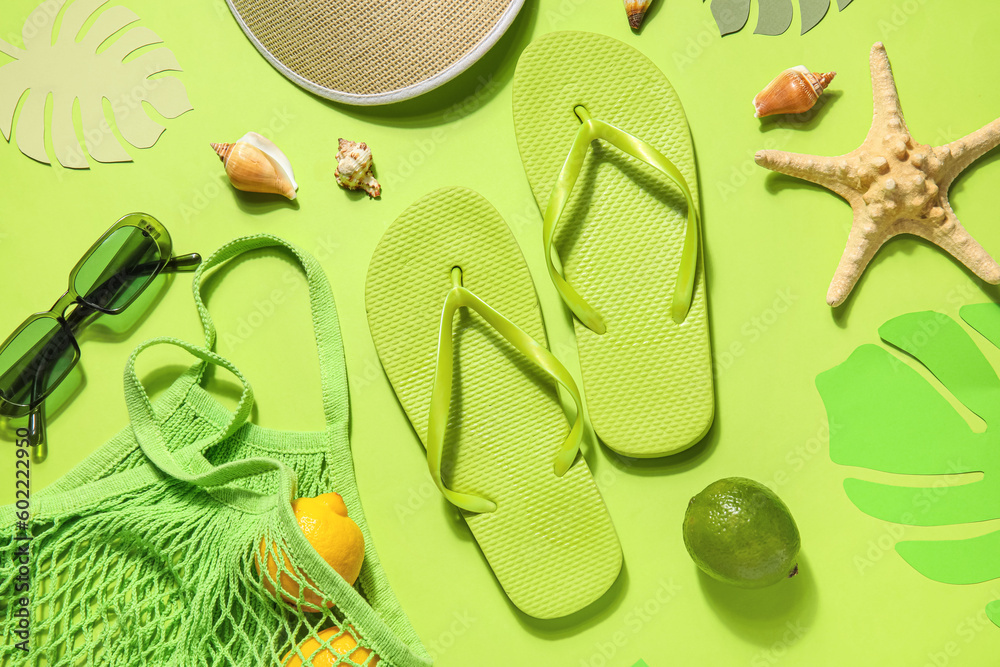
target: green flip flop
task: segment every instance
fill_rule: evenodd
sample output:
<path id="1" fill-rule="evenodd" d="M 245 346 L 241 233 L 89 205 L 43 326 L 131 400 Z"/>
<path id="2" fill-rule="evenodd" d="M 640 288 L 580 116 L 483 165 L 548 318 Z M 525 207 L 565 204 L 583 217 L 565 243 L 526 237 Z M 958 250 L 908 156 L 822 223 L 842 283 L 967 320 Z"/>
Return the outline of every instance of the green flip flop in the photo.
<path id="1" fill-rule="evenodd" d="M 656 66 L 634 48 L 607 36 L 580 32 L 555 32 L 539 38 L 525 49 L 516 67 L 513 86 L 513 113 L 518 145 L 527 177 L 543 218 L 543 244 L 551 278 L 574 316 L 580 361 L 591 422 L 602 441 L 617 453 L 633 457 L 656 457 L 680 452 L 702 439 L 714 417 L 714 391 L 704 270 L 701 258 L 695 159 L 684 111 L 673 88 Z M 556 268 L 552 254 L 561 256 L 562 274 Z"/>
<path id="2" fill-rule="evenodd" d="M 389 228 L 375 250 L 367 276 L 366 305 L 372 337 L 387 377 L 427 453 L 431 477 L 446 498 L 460 509 L 492 570 L 513 604 L 525 613 L 541 619 L 562 617 L 583 608 L 606 593 L 621 571 L 622 555 L 617 535 L 585 460 L 578 453 L 583 424 L 580 393 L 571 375 L 545 347 L 545 331 L 531 276 L 517 243 L 497 211 L 481 196 L 467 189 L 449 188 L 432 192 L 411 205 Z M 557 398 L 556 383 L 563 386 L 578 404 L 571 428 Z"/>

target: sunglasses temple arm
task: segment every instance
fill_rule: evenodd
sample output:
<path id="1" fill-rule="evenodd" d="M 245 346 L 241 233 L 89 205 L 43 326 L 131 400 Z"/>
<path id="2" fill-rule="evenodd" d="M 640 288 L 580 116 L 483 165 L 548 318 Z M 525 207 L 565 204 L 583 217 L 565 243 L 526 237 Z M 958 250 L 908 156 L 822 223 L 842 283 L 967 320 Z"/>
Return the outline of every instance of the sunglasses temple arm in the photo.
<path id="1" fill-rule="evenodd" d="M 173 257 L 164 264 L 161 272 L 165 273 L 194 271 L 202 262 L 202 257 L 197 252 Z M 141 264 L 131 269 L 132 274 L 137 275 L 142 275 L 155 269 L 158 263 L 152 262 Z M 111 282 L 120 278 L 117 275 L 109 277 L 98 289 Z"/>
<path id="2" fill-rule="evenodd" d="M 37 403 L 30 413 L 28 422 L 29 440 L 31 446 L 35 448 L 35 455 L 37 460 L 44 460 L 45 456 L 46 434 L 44 401 L 36 401 L 35 399 L 38 395 L 46 374 L 46 367 L 40 364 L 35 374 L 32 402 Z"/>
<path id="3" fill-rule="evenodd" d="M 44 411 L 43 404 L 38 406 L 30 413 L 28 423 L 29 439 L 30 445 L 40 452 L 46 441 L 46 433 Z"/>
<path id="4" fill-rule="evenodd" d="M 164 272 L 185 272 L 194 270 L 202 263 L 202 257 L 197 253 L 192 253 L 173 257 L 167 262 L 162 270 Z"/>
<path id="5" fill-rule="evenodd" d="M 41 453 L 46 441 L 46 433 L 44 411 L 44 403 L 40 403 L 29 414 L 28 428 L 31 445 L 36 448 L 36 452 Z M 203 261 L 199 253 L 191 253 L 185 255 L 177 256 L 170 259 L 162 270 L 166 272 L 193 271 Z M 85 307 L 82 307 L 74 311 L 70 316 L 71 321 L 67 322 L 72 331 L 78 326 L 89 316 L 97 312 Z M 36 377 L 36 383 L 41 381 L 41 377 Z"/>

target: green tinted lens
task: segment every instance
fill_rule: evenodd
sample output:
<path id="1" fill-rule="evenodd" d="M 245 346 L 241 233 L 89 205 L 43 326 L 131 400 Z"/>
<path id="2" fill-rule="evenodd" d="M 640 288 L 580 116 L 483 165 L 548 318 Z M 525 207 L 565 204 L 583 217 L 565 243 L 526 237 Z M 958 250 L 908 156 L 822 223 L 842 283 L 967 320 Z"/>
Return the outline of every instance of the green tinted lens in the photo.
<path id="1" fill-rule="evenodd" d="M 79 267 L 74 282 L 74 288 L 86 304 L 100 309 L 116 311 L 128 305 L 152 280 L 160 264 L 161 257 L 159 247 L 146 231 L 129 226 L 117 229 L 95 248 Z"/>
<path id="2" fill-rule="evenodd" d="M 73 367 L 78 359 L 78 351 L 68 330 L 53 318 L 46 317 L 32 321 L 0 350 L 0 396 L 9 403 L 19 407 L 35 405 L 45 398 Z"/>

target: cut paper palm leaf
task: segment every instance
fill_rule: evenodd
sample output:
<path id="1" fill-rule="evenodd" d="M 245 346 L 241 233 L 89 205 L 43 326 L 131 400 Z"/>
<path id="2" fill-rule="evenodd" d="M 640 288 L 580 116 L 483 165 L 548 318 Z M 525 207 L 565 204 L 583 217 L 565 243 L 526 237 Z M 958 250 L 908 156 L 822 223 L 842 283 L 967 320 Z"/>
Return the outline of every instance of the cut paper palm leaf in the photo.
<path id="1" fill-rule="evenodd" d="M 759 14 L 754 34 L 779 35 L 784 33 L 791 24 L 793 16 L 792 0 L 772 0 L 769 2 L 765 2 L 767 9 L 762 4 Z"/>
<path id="2" fill-rule="evenodd" d="M 970 335 L 952 319 L 939 313 L 921 312 L 895 317 L 879 329 L 880 338 L 916 359 L 941 382 L 945 390 L 987 424 L 986 432 L 976 432 L 943 394 L 911 367 L 879 345 L 862 345 L 842 364 L 818 376 L 816 383 L 825 404 L 831 426 L 830 455 L 836 463 L 892 473 L 935 476 L 932 484 L 897 486 L 847 478 L 844 485 L 849 498 L 860 510 L 879 519 L 916 526 L 960 525 L 1000 519 L 1000 436 L 995 435 L 1000 421 L 1000 379 Z M 903 541 L 896 545 L 897 552 L 915 569 L 938 582 L 957 584 L 976 584 L 1000 577 L 1000 530 L 973 538 L 956 540 Z M 995 346 L 1000 347 L 1000 307 L 991 303 L 962 308 L 961 316 Z M 1000 609 L 995 602 L 986 609 L 991 619 L 1000 626 Z M 967 483 L 961 474 L 982 473 L 983 479 Z"/>
<path id="3" fill-rule="evenodd" d="M 151 49 L 125 62 L 126 57 L 142 48 L 162 41 L 153 31 L 143 27 L 129 27 L 140 18 L 123 6 L 111 6 L 101 12 L 88 30 L 76 41 L 81 29 L 109 0 L 76 0 L 66 6 L 57 38 L 53 41 L 54 21 L 67 0 L 49 0 L 36 8 L 23 24 L 23 49 L 0 39 L 0 51 L 14 59 L 0 67 L 0 130 L 9 143 L 13 134 L 20 151 L 45 165 L 52 163 L 45 147 L 47 98 L 52 97 L 50 136 L 56 159 L 63 167 L 81 169 L 89 167 L 74 125 L 74 106 L 78 101 L 86 152 L 98 162 L 130 162 L 130 154 L 121 146 L 104 114 L 104 99 L 110 103 L 116 127 L 126 142 L 140 149 L 153 146 L 165 129 L 148 117 L 141 103 L 146 102 L 162 116 L 172 119 L 192 109 L 183 84 L 174 76 L 151 78 L 156 73 L 181 70 L 171 51 L 165 48 Z M 24 100 L 15 128 L 14 115 L 20 100 Z"/>
<path id="4" fill-rule="evenodd" d="M 759 0 L 758 19 L 754 34 L 775 35 L 783 34 L 791 24 L 793 16 L 792 0 Z M 742 30 L 749 17 L 751 0 L 711 0 L 711 10 L 722 35 L 726 35 Z M 829 10 L 830 0 L 798 0 L 798 4 L 801 21 L 801 34 L 804 34 L 816 26 L 825 16 Z M 853 0 L 837 0 L 838 9 L 842 12 Z"/>

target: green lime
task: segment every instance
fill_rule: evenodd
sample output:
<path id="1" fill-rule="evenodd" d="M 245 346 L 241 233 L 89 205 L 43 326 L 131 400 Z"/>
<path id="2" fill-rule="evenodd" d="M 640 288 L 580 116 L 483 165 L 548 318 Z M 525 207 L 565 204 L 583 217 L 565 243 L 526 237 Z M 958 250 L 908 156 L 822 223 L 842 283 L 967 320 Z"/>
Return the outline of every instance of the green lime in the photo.
<path id="1" fill-rule="evenodd" d="M 685 544 L 694 562 L 709 575 L 723 582 L 746 588 L 758 588 L 774 584 L 797 573 L 796 562 L 800 546 L 799 532 L 788 508 L 775 493 L 765 486 L 750 479 L 734 477 L 717 480 L 691 499 L 684 518 L 683 533 Z"/>

